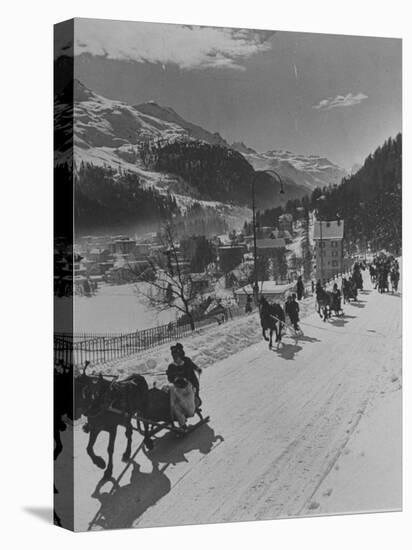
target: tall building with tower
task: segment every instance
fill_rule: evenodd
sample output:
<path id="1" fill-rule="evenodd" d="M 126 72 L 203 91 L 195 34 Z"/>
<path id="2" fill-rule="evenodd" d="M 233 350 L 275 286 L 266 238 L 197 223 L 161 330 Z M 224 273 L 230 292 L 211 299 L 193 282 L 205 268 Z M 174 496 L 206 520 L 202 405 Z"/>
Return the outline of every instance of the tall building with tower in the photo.
<path id="1" fill-rule="evenodd" d="M 322 280 L 328 279 L 343 271 L 344 263 L 343 241 L 344 235 L 344 220 L 327 221 L 321 220 L 315 221 L 314 230 L 315 251 L 316 263 L 316 278 Z"/>

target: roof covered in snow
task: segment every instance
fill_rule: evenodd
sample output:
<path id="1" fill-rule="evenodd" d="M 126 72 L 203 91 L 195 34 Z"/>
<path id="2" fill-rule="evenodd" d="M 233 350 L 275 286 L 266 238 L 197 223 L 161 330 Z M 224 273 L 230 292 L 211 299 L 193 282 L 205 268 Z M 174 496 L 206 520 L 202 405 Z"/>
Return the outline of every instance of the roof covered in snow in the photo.
<path id="1" fill-rule="evenodd" d="M 264 281 L 259 283 L 259 294 L 282 294 L 290 290 L 295 286 L 294 283 L 286 284 L 278 284 L 274 281 Z M 238 295 L 246 293 L 247 294 L 253 294 L 253 289 L 251 285 L 247 285 L 235 291 L 235 294 Z"/>
<path id="2" fill-rule="evenodd" d="M 264 239 L 257 239 L 256 245 L 258 246 L 256 247 L 262 249 L 267 248 L 265 249 L 271 248 L 269 249 L 276 248 L 284 248 L 286 245 L 285 240 L 281 238 L 266 238 Z"/>

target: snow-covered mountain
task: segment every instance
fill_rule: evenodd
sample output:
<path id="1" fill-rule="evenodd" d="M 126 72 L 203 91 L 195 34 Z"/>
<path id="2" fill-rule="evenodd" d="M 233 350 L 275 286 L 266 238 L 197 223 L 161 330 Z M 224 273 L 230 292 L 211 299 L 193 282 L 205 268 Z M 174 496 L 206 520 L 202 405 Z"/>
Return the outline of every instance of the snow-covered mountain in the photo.
<path id="1" fill-rule="evenodd" d="M 273 169 L 285 178 L 291 179 L 299 186 L 305 187 L 308 191 L 312 191 L 317 187 L 321 187 L 331 184 L 339 184 L 341 180 L 348 173 L 343 169 L 326 158 L 314 155 L 305 156 L 282 150 L 276 150 L 260 153 L 240 142 L 241 143 L 233 143 L 232 147 L 240 152 L 256 170 Z"/>
<path id="2" fill-rule="evenodd" d="M 70 87 L 63 90 L 56 99 L 56 142 L 60 144 L 58 155 L 60 161 L 65 160 L 64 153 L 71 148 L 71 130 L 72 110 L 70 106 L 72 96 L 74 101 L 74 146 L 76 162 L 85 161 L 97 165 L 105 165 L 139 173 L 144 181 L 154 184 L 159 177 L 141 166 L 138 150 L 139 145 L 152 141 L 173 142 L 177 140 L 194 140 L 234 149 L 242 154 L 255 169 L 273 169 L 300 190 L 312 191 L 315 187 L 338 183 L 347 172 L 326 158 L 313 155 L 305 156 L 282 150 L 274 150 L 266 152 L 258 152 L 241 142 L 235 142 L 230 146 L 218 133 L 214 133 L 184 119 L 170 107 L 161 106 L 152 101 L 133 106 L 121 101 L 108 99 L 90 90 L 79 81 L 75 79 L 72 92 Z"/>
<path id="3" fill-rule="evenodd" d="M 134 173 L 140 189 L 167 199 L 174 199 L 180 212 L 184 214 L 195 202 L 208 211 L 221 212 L 225 219 L 237 217 L 241 208 L 242 224 L 246 216 L 244 210 L 250 207 L 250 188 L 255 169 L 273 168 L 282 175 L 285 193 L 280 195 L 279 181 L 261 180 L 256 189 L 257 208 L 267 208 L 284 204 L 290 199 L 302 197 L 317 186 L 338 182 L 343 172 L 328 160 L 318 157 L 305 157 L 282 151 L 259 153 L 241 143 L 235 143 L 231 146 L 220 136 L 184 119 L 174 110 L 151 101 L 136 105 L 106 98 L 89 89 L 77 80 L 67 85 L 55 98 L 55 160 L 57 164 L 70 163 L 74 152 L 74 167 L 78 172 L 82 162 L 107 170 L 106 176 L 115 181 L 123 181 L 121 174 Z M 86 186 L 79 180 L 88 205 L 94 211 L 104 198 L 90 180 Z M 128 190 L 119 189 L 120 195 L 125 191 L 123 199 L 127 202 Z"/>
<path id="4" fill-rule="evenodd" d="M 76 162 L 86 161 L 98 165 L 107 165 L 117 169 L 120 165 L 126 170 L 141 172 L 137 151 L 139 144 L 152 140 L 175 141 L 180 139 L 187 140 L 200 140 L 212 144 L 229 146 L 218 133 L 212 133 L 183 119 L 171 107 L 161 107 L 153 101 L 133 106 L 121 101 L 108 99 L 90 90 L 78 80 L 74 80 L 72 93 L 70 84 L 55 98 L 55 120 L 56 142 L 60 144 L 57 156 L 60 163 L 65 160 L 63 153 L 71 148 L 71 130 L 72 110 L 70 105 L 73 96 L 74 112 L 74 154 Z M 151 174 L 142 174 L 151 180 Z"/>

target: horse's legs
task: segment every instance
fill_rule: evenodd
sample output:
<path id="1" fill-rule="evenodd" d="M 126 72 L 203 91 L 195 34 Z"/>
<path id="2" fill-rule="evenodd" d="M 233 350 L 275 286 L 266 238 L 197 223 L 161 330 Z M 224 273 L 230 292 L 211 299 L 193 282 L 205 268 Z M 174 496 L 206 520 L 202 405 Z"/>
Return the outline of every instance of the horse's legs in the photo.
<path id="1" fill-rule="evenodd" d="M 130 458 L 131 453 L 132 437 L 133 431 L 131 423 L 131 419 L 130 421 L 126 423 L 125 429 L 125 433 L 127 440 L 127 444 L 126 449 L 122 457 L 122 461 L 127 462 Z"/>
<path id="2" fill-rule="evenodd" d="M 89 441 L 87 447 L 87 452 L 91 459 L 94 464 L 99 468 L 104 469 L 106 464 L 103 458 L 95 454 L 93 448 L 98 435 L 100 432 L 100 428 L 93 427 L 90 431 L 89 436 Z"/>
<path id="3" fill-rule="evenodd" d="M 280 322 L 278 327 L 277 323 L 275 328 L 276 332 L 276 341 L 278 345 L 278 349 L 281 343 L 282 333 L 282 325 Z"/>
<path id="4" fill-rule="evenodd" d="M 106 469 L 104 475 L 105 478 L 109 478 L 112 476 L 113 466 L 113 455 L 115 442 L 117 431 L 117 426 L 116 424 L 110 429 L 109 434 L 109 441 L 107 450 L 108 452 L 108 464 Z"/>
<path id="5" fill-rule="evenodd" d="M 266 333 L 266 329 L 262 328 L 262 332 L 263 338 L 266 340 L 264 341 L 269 341 L 269 338 L 267 338 Z"/>
<path id="6" fill-rule="evenodd" d="M 270 330 L 269 345 L 269 349 L 272 349 L 272 344 L 273 330 L 272 328 L 268 329 Z"/>
<path id="7" fill-rule="evenodd" d="M 148 450 L 154 449 L 153 448 L 154 444 L 150 436 L 150 428 L 148 423 L 144 423 L 144 444 Z"/>

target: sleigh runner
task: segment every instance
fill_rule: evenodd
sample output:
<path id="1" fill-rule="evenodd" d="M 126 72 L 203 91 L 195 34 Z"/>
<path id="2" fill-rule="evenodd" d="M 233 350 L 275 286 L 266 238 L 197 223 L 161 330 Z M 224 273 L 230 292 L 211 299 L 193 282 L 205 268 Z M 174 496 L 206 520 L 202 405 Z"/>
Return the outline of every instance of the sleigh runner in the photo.
<path id="1" fill-rule="evenodd" d="M 210 416 L 203 417 L 200 411 L 196 411 L 199 419 L 196 423 L 187 425 L 184 427 L 176 426 L 173 421 L 157 421 L 137 415 L 135 416 L 136 424 L 133 428 L 135 430 L 139 433 L 144 436 L 145 440 L 144 441 L 146 446 L 149 450 L 153 448 L 153 443 L 152 438 L 160 432 L 164 430 L 175 433 L 179 437 L 183 437 L 188 435 L 204 424 L 208 423 L 210 420 Z"/>

